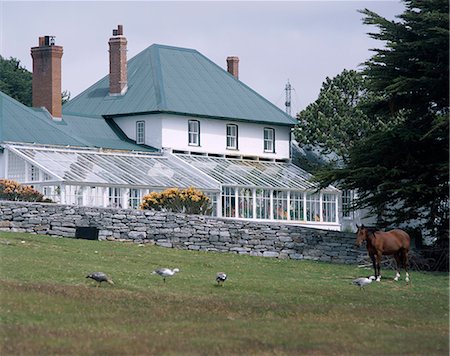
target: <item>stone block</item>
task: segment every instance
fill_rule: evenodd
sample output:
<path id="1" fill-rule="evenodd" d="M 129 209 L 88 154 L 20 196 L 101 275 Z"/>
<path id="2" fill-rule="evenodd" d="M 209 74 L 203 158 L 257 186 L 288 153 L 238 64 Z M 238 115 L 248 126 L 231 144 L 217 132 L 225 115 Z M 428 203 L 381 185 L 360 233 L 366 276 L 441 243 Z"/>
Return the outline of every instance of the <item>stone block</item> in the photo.
<path id="1" fill-rule="evenodd" d="M 275 258 L 279 257 L 279 252 L 273 251 L 264 251 L 263 253 L 263 257 L 268 257 Z"/>

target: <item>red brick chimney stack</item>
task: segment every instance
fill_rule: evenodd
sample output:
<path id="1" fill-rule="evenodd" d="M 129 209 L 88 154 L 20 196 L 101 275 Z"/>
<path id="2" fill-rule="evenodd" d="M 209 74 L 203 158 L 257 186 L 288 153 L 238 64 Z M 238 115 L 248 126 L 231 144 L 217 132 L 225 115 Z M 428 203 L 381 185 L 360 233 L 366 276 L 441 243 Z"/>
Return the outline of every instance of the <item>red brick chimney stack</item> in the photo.
<path id="1" fill-rule="evenodd" d="M 63 47 L 55 45 L 55 36 L 44 36 L 39 38 L 39 47 L 31 47 L 31 54 L 33 61 L 32 92 L 32 101 L 33 107 L 45 107 L 54 118 L 62 118 L 61 76 L 61 60 L 63 53 Z"/>
<path id="2" fill-rule="evenodd" d="M 123 26 L 119 24 L 117 29 L 113 29 L 113 36 L 109 40 L 109 47 L 110 69 L 109 77 L 110 87 L 109 95 L 122 95 L 126 93 L 127 87 L 127 39 L 123 35 Z"/>
<path id="3" fill-rule="evenodd" d="M 231 57 L 227 57 L 227 71 L 231 74 L 237 79 L 239 79 L 239 58 L 236 56 L 229 56 Z"/>

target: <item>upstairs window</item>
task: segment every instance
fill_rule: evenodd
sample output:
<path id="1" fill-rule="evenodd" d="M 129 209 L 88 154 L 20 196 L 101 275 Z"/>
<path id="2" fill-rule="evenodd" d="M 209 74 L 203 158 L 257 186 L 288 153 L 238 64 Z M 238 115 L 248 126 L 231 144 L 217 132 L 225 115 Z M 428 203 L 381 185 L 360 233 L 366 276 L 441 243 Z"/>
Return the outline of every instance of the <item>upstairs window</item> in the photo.
<path id="1" fill-rule="evenodd" d="M 145 122 L 143 121 L 137 121 L 136 124 L 136 143 L 139 144 L 144 144 L 145 142 Z"/>
<path id="2" fill-rule="evenodd" d="M 264 128 L 264 152 L 271 152 L 271 153 L 275 152 L 275 130 L 271 128 Z"/>
<path id="3" fill-rule="evenodd" d="M 189 120 L 188 123 L 188 144 L 192 146 L 200 146 L 200 122 L 196 120 Z"/>
<path id="4" fill-rule="evenodd" d="M 238 129 L 237 125 L 231 124 L 230 124 L 226 126 L 226 141 L 227 149 L 238 149 Z"/>

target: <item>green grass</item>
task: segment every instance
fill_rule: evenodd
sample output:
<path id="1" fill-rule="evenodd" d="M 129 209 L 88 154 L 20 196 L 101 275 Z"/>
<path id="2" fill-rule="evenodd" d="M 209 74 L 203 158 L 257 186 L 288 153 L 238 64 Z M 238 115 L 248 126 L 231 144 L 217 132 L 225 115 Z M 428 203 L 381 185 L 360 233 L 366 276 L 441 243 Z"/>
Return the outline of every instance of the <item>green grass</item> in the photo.
<path id="1" fill-rule="evenodd" d="M 393 282 L 394 271 L 385 271 L 382 282 L 368 285 L 365 292 L 350 284 L 353 278 L 372 274 L 371 270 L 357 267 L 305 261 L 280 260 L 220 253 L 184 251 L 147 245 L 79 240 L 17 233 L 0 232 L 1 271 L 0 276 L 1 354 L 84 354 L 133 354 L 205 354 L 358 354 L 449 355 L 449 307 L 448 274 L 411 272 L 412 283 Z M 84 277 L 92 271 L 103 271 L 111 276 L 116 284 L 96 287 L 94 281 Z M 164 284 L 161 278 L 150 273 L 157 267 L 178 267 L 182 271 Z M 223 287 L 215 286 L 215 273 L 223 270 L 230 276 Z"/>

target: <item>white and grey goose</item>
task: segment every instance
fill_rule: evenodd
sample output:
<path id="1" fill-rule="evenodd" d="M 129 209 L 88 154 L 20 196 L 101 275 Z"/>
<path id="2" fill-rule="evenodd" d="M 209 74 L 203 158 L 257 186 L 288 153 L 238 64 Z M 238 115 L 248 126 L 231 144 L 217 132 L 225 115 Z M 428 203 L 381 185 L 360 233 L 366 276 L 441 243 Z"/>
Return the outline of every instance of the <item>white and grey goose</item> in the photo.
<path id="1" fill-rule="evenodd" d="M 94 280 L 99 283 L 99 284 L 96 286 L 101 285 L 102 282 L 106 282 L 111 284 L 115 284 L 114 283 L 111 278 L 104 273 L 102 272 L 93 272 L 86 276 L 86 278 L 89 278 Z"/>
<path id="2" fill-rule="evenodd" d="M 167 268 L 160 268 L 153 271 L 152 274 L 156 274 L 162 277 L 165 283 L 166 278 L 169 277 L 173 276 L 176 273 L 180 271 L 178 268 L 171 269 Z"/>
<path id="3" fill-rule="evenodd" d="M 377 279 L 373 276 L 371 276 L 367 278 L 365 277 L 358 278 L 353 280 L 352 283 L 353 284 L 360 287 L 360 289 L 363 289 L 364 291 L 364 286 L 368 285 L 369 284 L 374 280 Z"/>
<path id="4" fill-rule="evenodd" d="M 227 278 L 227 274 L 223 272 L 218 272 L 216 275 L 216 280 L 218 284 L 219 285 L 223 284 L 226 280 Z"/>

